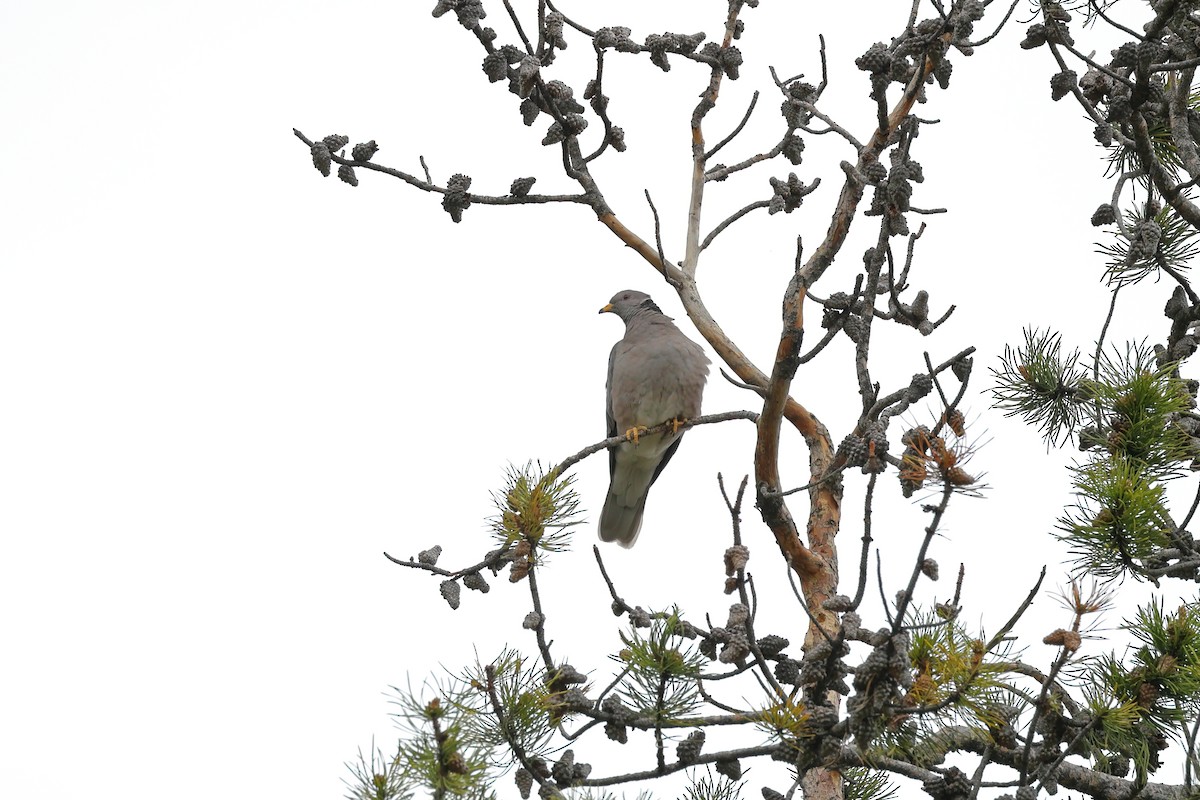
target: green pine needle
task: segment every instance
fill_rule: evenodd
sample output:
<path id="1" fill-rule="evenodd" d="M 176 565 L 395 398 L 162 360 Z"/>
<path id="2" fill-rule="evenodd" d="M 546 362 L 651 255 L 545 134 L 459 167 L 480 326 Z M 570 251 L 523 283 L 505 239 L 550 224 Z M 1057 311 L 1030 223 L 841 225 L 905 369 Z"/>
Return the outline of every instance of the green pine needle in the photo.
<path id="1" fill-rule="evenodd" d="M 1157 162 L 1171 174 L 1175 174 L 1183 166 L 1167 120 L 1156 118 L 1148 126 L 1148 135 L 1152 151 Z M 1137 153 L 1118 144 L 1113 144 L 1109 149 L 1106 176 L 1112 178 L 1129 173 L 1137 173 L 1139 181 L 1144 187 L 1150 180 L 1141 166 L 1141 160 Z"/>
<path id="2" fill-rule="evenodd" d="M 1157 480 L 1172 478 L 1183 473 L 1182 462 L 1190 457 L 1188 436 L 1173 421 L 1176 416 L 1189 411 L 1191 400 L 1184 382 L 1174 375 L 1175 363 L 1159 367 L 1153 349 L 1143 344 L 1128 344 L 1123 351 L 1103 352 L 1097 365 L 1098 381 L 1088 382 L 1087 387 L 1102 413 L 1106 414 L 1110 432 L 1107 443 L 1112 455 L 1137 465 L 1149 478 Z"/>
<path id="3" fill-rule="evenodd" d="M 1106 256 L 1105 280 L 1112 286 L 1122 286 L 1139 282 L 1148 277 L 1157 276 L 1164 265 L 1181 272 L 1189 267 L 1191 259 L 1200 253 L 1199 233 L 1168 204 L 1149 217 L 1144 212 L 1124 211 L 1125 229 L 1131 233 L 1142 223 L 1149 219 L 1158 225 L 1161 234 L 1156 248 L 1148 251 L 1139 249 L 1134 252 L 1128 237 L 1119 230 L 1110 231 L 1113 239 L 1109 244 L 1097 244 L 1098 251 Z"/>
<path id="4" fill-rule="evenodd" d="M 493 767 L 505 771 L 513 765 L 508 742 L 516 742 L 526 754 L 545 756 L 552 751 L 550 744 L 553 734 L 546 708 L 548 694 L 544 671 L 535 660 L 527 660 L 515 649 L 506 649 L 486 666 L 478 660 L 454 680 L 463 690 L 455 702 L 464 713 L 464 728 L 488 751 Z M 503 716 L 503 723 L 496 717 L 487 690 L 487 666 L 492 668 L 495 690 Z"/>
<path id="5" fill-rule="evenodd" d="M 1074 484 L 1079 500 L 1059 521 L 1057 536 L 1071 546 L 1077 572 L 1086 572 L 1101 578 L 1114 578 L 1127 571 L 1136 574 L 1141 561 L 1169 543 L 1170 521 L 1165 502 L 1165 488 L 1151 480 L 1140 466 L 1124 458 L 1105 458 L 1074 468 L 1075 478 Z"/>
<path id="6" fill-rule="evenodd" d="M 357 762 L 347 762 L 346 766 L 352 777 L 343 779 L 347 787 L 346 800 L 408 800 L 414 795 L 404 784 L 402 766 L 397 758 L 387 758 L 373 743 L 369 751 L 369 759 L 359 750 Z"/>
<path id="7" fill-rule="evenodd" d="M 574 476 L 560 477 L 553 473 L 543 471 L 541 465 L 528 462 L 521 469 L 511 465 L 506 476 L 504 489 L 493 494 L 493 501 L 498 513 L 489 520 L 493 536 L 505 545 L 524 538 L 536 544 L 539 550 L 546 552 L 561 552 L 569 548 L 570 529 L 579 522 L 579 498 L 573 487 Z"/>
<path id="8" fill-rule="evenodd" d="M 1078 388 L 1085 375 L 1078 369 L 1079 350 L 1063 355 L 1060 334 L 1026 328 L 1024 345 L 1016 349 L 1006 346 L 1000 369 L 991 369 L 996 382 L 991 391 L 995 399 L 994 406 L 1004 411 L 1006 416 L 1020 416 L 1028 423 L 1036 426 L 1048 445 L 1068 441 L 1081 420 L 1081 395 Z"/>
<path id="9" fill-rule="evenodd" d="M 886 772 L 866 768 L 852 767 L 843 771 L 843 800 L 890 800 L 896 797 L 900 788 L 890 780 Z"/>
<path id="10" fill-rule="evenodd" d="M 660 721 L 680 718 L 694 711 L 703 703 L 695 682 L 707 660 L 690 641 L 683 637 L 678 613 L 676 609 L 671 614 L 654 618 L 647 633 L 633 626 L 628 634 L 622 633 L 621 638 L 624 645 L 619 659 L 628 669 L 620 687 L 621 695 L 627 704 L 637 711 L 651 714 Z"/>
<path id="11" fill-rule="evenodd" d="M 744 783 L 713 776 L 710 770 L 706 767 L 705 774 L 693 779 L 692 783 L 684 789 L 684 800 L 739 800 Z"/>

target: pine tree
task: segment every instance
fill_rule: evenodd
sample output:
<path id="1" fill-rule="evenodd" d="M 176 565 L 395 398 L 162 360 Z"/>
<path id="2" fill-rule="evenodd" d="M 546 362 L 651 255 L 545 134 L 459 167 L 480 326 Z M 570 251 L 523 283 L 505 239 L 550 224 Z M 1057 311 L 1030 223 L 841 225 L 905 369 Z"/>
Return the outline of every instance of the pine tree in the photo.
<path id="1" fill-rule="evenodd" d="M 591 27 L 544 1 L 524 10 L 479 0 L 438 0 L 432 16 L 456 20 L 481 49 L 483 77 L 508 89 L 525 125 L 544 130 L 543 146 L 557 149 L 573 194 L 540 194 L 533 176 L 514 179 L 506 192 L 478 193 L 465 173 L 440 182 L 376 163 L 377 146 L 336 135 L 313 141 L 297 130 L 318 170 L 353 185 L 375 172 L 435 195 L 456 224 L 475 206 L 580 204 L 669 283 L 710 348 L 758 401 L 754 409 L 690 420 L 693 426 L 750 418 L 756 422 L 753 474 L 732 492 L 721 482 L 732 540 L 724 552 L 729 606 L 716 618 L 678 607 L 651 611 L 626 601 L 594 551 L 623 631 L 610 674 L 579 670 L 556 654 L 538 578 L 582 521 L 570 469 L 621 439 L 603 440 L 552 466 L 514 469 L 496 496 L 491 541 L 474 565 L 440 567 L 440 546 L 395 563 L 437 576 L 440 594 L 453 608 L 503 573 L 530 594 L 524 625 L 537 639 L 536 653 L 507 651 L 398 699 L 407 730 L 396 754 L 361 756 L 348 783 L 354 798 L 488 797 L 510 778 L 522 797 L 599 796 L 613 786 L 642 786 L 682 771 L 696 800 L 739 797 L 753 763 L 783 765 L 785 782 L 758 785 L 764 798 L 883 798 L 914 784 L 937 800 L 960 800 L 998 792 L 1023 800 L 1064 788 L 1100 799 L 1198 797 L 1200 718 L 1200 602 L 1149 602 L 1124 623 L 1138 644 L 1124 653 L 1097 654 L 1095 624 L 1127 581 L 1200 580 L 1200 554 L 1189 528 L 1200 497 L 1179 518 L 1167 490 L 1200 467 L 1200 419 L 1195 412 L 1198 383 L 1184 374 L 1197 345 L 1200 303 L 1187 275 L 1200 225 L 1192 189 L 1200 179 L 1200 98 L 1191 85 L 1200 57 L 1200 16 L 1193 1 L 1153 0 L 1132 26 L 1117 24 L 1111 4 L 1037 2 L 1021 48 L 1048 52 L 1057 70 L 1049 82 L 1054 100 L 1071 97 L 1092 121 L 1094 139 L 1108 149 L 1113 194 L 1091 217 L 1111 234 L 1099 245 L 1113 302 L 1094 348 L 1086 355 L 1063 344 L 1071 332 L 1033 328 L 991 368 L 996 406 L 1037 428 L 1050 448 L 1076 444 L 1084 454 L 1071 469 L 1074 497 L 1056 528 L 1073 553 L 1063 624 L 1042 639 L 1057 655 L 1045 665 L 1024 662 L 1013 633 L 1043 583 L 1012 599 L 1012 619 L 991 635 L 969 625 L 958 598 L 922 608 L 916 588 L 940 576 L 929 550 L 953 501 L 983 488 L 969 460 L 977 448 L 961 406 L 974 370 L 974 348 L 944 348 L 907 382 L 885 387 L 875 379 L 870 359 L 889 335 L 936 333 L 952 312 L 931 309 L 929 291 L 916 289 L 915 251 L 929 210 L 913 203 L 923 181 L 918 103 L 953 114 L 952 67 L 987 44 L 1017 8 L 971 0 L 923 3 L 853 62 L 875 123 L 859 135 L 826 111 L 830 81 L 822 39 L 819 82 L 772 74 L 778 111 L 775 140 L 732 164 L 715 160 L 745 129 L 759 95 L 730 134 L 712 144 L 709 123 L 725 82 L 738 80 L 748 59 L 737 46 L 758 0 L 728 0 L 719 39 L 666 32 L 635 36 L 632 27 Z M 842 182 L 825 236 L 808 253 L 797 243 L 794 271 L 782 298 L 782 325 L 774 362 L 760 368 L 723 331 L 705 303 L 696 267 L 711 243 L 751 214 L 792 215 L 822 182 L 807 171 L 806 142 L 826 134 L 844 141 L 848 156 L 832 174 Z M 693 166 L 685 252 L 667 254 L 650 195 L 655 230 L 640 235 L 611 209 L 593 166 L 631 147 L 604 81 L 612 70 L 645 60 L 656 69 L 689 68 L 702 90 L 690 119 Z M 907 582 L 876 620 L 866 621 L 874 497 L 921 492 L 927 521 Z M 805 618 L 795 631 L 762 631 L 740 523 L 748 492 L 791 574 Z M 799 369 L 847 339 L 861 410 L 856 425 L 836 438 L 792 393 Z M 1146 341 L 1115 345 L 1105 339 L 1123 288 L 1150 279 L 1166 283 L 1166 331 L 1146 331 Z M 705 196 L 731 176 L 775 167 L 783 159 L 793 168 L 761 182 L 758 194 L 706 232 L 699 226 Z M 863 539 L 841 554 L 859 570 L 844 587 L 836 570 L 844 484 L 863 483 L 867 509 Z M 811 471 L 805 487 L 785 487 L 778 472 L 783 424 L 802 434 Z M 875 228 L 852 286 L 836 286 L 828 268 L 854 258 L 844 248 L 854 224 Z M 600 736 L 648 754 L 649 771 L 584 760 Z M 1131 37 L 1106 59 L 1087 56 L 1072 37 L 1089 23 Z M 568 42 L 592 48 L 595 68 L 585 77 L 558 68 Z M 1164 749 L 1183 751 L 1182 781 L 1160 783 Z M 715 698 L 712 688 L 735 685 L 739 706 Z M 503 34 L 483 23 L 499 15 Z M 924 420 L 922 401 L 938 409 Z"/>

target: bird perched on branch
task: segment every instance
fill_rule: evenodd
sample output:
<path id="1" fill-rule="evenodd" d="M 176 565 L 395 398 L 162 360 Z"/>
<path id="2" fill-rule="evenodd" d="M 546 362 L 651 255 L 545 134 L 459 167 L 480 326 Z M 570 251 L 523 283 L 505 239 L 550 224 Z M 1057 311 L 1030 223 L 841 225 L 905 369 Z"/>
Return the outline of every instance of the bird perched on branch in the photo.
<path id="1" fill-rule="evenodd" d="M 627 440 L 609 450 L 610 486 L 599 520 L 599 536 L 604 541 L 615 541 L 626 548 L 633 547 L 638 535 L 648 491 L 678 448 L 682 435 L 678 426 L 700 414 L 702 394 L 710 363 L 701 347 L 686 337 L 644 292 L 632 290 L 619 291 L 599 313 L 616 313 L 626 324 L 625 336 L 611 349 L 607 383 L 607 436 L 625 435 Z M 672 421 L 672 430 L 642 436 L 647 428 Z"/>

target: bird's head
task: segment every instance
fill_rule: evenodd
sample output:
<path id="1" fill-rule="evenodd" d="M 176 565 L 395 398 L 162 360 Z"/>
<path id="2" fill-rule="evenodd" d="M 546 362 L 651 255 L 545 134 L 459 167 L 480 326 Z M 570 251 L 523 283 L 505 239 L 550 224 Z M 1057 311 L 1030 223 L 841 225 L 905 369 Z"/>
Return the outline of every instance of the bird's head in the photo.
<path id="1" fill-rule="evenodd" d="M 599 310 L 599 313 L 614 313 L 626 322 L 635 315 L 646 310 L 662 313 L 661 311 L 648 294 L 635 290 L 623 290 L 614 295 L 610 302 Z"/>

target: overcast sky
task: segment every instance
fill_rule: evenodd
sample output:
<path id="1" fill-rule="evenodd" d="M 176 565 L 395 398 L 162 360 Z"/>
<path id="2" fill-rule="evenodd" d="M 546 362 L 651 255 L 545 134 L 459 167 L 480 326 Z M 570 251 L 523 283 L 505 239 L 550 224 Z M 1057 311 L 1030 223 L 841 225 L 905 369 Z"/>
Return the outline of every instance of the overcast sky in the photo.
<path id="1" fill-rule="evenodd" d="M 0 795 L 7 797 L 340 797 L 344 762 L 372 740 L 391 748 L 386 688 L 495 654 L 504 642 L 531 650 L 521 588 L 503 582 L 454 613 L 437 596 L 436 581 L 385 562 L 440 543 L 451 566 L 473 562 L 489 547 L 484 519 L 509 463 L 555 462 L 604 436 L 604 366 L 621 324 L 595 312 L 620 288 L 644 288 L 697 339 L 667 287 L 581 207 L 471 208 L 456 226 L 434 198 L 384 176 L 363 173 L 358 189 L 318 175 L 291 129 L 379 141 L 377 161 L 416 173 L 423 154 L 437 182 L 464 171 L 478 193 L 505 194 L 513 177 L 538 176 L 538 191 L 570 191 L 540 127 L 523 128 L 513 97 L 484 79 L 479 46 L 451 17 L 431 19 L 432 0 L 5 3 L 0 12 L 0 99 L 6 155 L 0 163 L 0 595 L 3 653 L 0 664 Z M 934 92 L 914 154 L 928 176 L 913 204 L 944 208 L 919 244 L 912 284 L 929 289 L 935 315 L 957 303 L 953 320 L 928 340 L 905 328 L 875 368 L 885 387 L 906 384 L 927 348 L 936 362 L 976 344 L 976 388 L 989 385 L 988 368 L 1025 325 L 1060 326 L 1071 346 L 1089 347 L 1104 313 L 1090 212 L 1108 197 L 1101 157 L 1077 108 L 1049 102 L 1049 54 L 1019 50 L 1016 26 L 969 60 L 958 57 L 949 93 Z M 966 619 L 996 629 L 1048 561 L 1051 587 L 1064 583 L 1060 547 L 1048 538 L 1068 481 L 1031 431 L 1001 418 L 975 393 L 969 407 L 988 499 L 955 502 L 934 552 L 947 576 L 966 563 Z M 736 422 L 693 431 L 653 492 L 637 549 L 604 552 L 621 590 L 633 604 L 725 616 L 721 554 L 729 538 L 715 473 L 735 482 L 751 469 L 752 427 Z M 825 230 L 847 147 L 830 137 L 810 141 L 803 166 L 776 164 L 709 188 L 708 224 L 769 191 L 765 179 L 792 171 L 825 184 L 792 216 L 754 216 L 722 235 L 703 261 L 700 286 L 719 321 L 760 366 L 768 366 L 797 233 L 812 247 Z M 754 87 L 765 91 L 758 115 L 728 160 L 771 146 L 779 103 L 766 68 L 818 76 L 817 34 L 825 34 L 832 74 L 827 109 L 864 140 L 873 114 L 853 58 L 899 29 L 908 3 L 766 3 L 747 13 L 742 80 L 728 84 L 708 124 L 714 141 L 736 124 Z M 656 198 L 669 258 L 681 257 L 687 193 L 689 114 L 707 75 L 681 60 L 668 75 L 631 56 L 613 61 L 605 80 L 631 149 L 596 166 L 618 215 L 646 237 L 653 232 L 642 189 Z M 558 611 L 555 646 L 581 669 L 603 670 L 617 633 L 590 551 L 608 473 L 603 455 L 576 470 L 586 516 L 573 551 L 554 558 L 545 589 Z M 719 34 L 723 2 L 563 3 L 587 24 Z M 857 414 L 848 345 L 841 342 L 798 377 L 794 393 L 841 439 Z M 925 519 L 911 503 L 892 503 L 875 530 L 888 569 L 906 575 Z M 763 593 L 787 593 L 768 533 L 750 508 L 745 527 Z M 1133 290 L 1112 338 L 1145 335 L 1136 320 L 1160 313 L 1164 287 Z M 818 294 L 849 289 L 872 232 L 862 226 Z M 755 408 L 755 398 L 713 376 L 705 410 Z M 555 74 L 582 92 L 590 50 L 576 40 Z M 864 482 L 847 479 L 845 538 L 856 553 Z M 1034 641 L 1066 619 L 1047 595 L 1024 633 Z M 806 456 L 798 436 L 785 435 L 787 481 L 804 484 Z M 773 631 L 800 640 L 803 617 L 781 598 Z M 495 11 L 487 22 L 513 39 Z"/>

